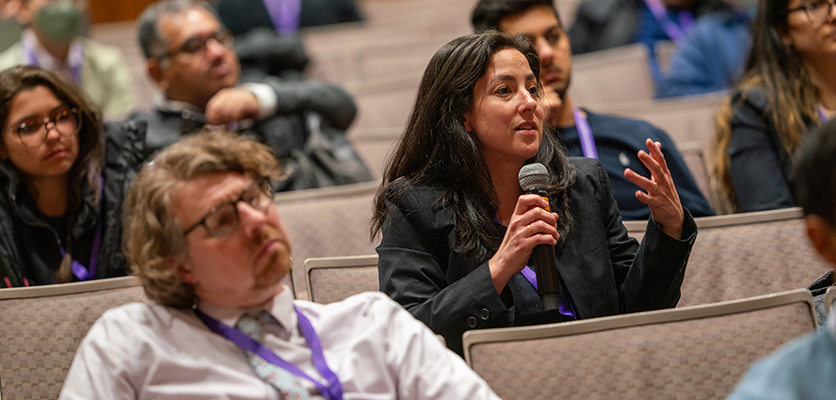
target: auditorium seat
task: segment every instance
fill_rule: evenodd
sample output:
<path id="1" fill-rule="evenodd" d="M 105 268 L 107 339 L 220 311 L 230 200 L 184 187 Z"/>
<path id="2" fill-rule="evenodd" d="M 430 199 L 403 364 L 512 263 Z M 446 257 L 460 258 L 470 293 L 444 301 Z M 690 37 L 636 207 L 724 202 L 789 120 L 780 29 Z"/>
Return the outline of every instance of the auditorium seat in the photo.
<path id="1" fill-rule="evenodd" d="M 341 301 L 352 295 L 369 291 L 379 291 L 379 285 L 377 265 L 378 255 L 370 255 L 339 257 L 310 258 L 305 261 L 305 274 L 309 301 L 325 304 Z"/>
<path id="2" fill-rule="evenodd" d="M 0 367 L 0 384 L 2 388 L 2 400 L 57 399 L 78 345 L 96 319 L 106 310 L 129 302 L 144 301 L 145 296 L 138 279 L 134 277 L 124 277 L 76 283 L 5 289 L 0 290 Z"/>
<path id="3" fill-rule="evenodd" d="M 627 102 L 653 99 L 655 95 L 655 85 L 649 69 L 648 50 L 644 44 L 632 44 L 625 46 L 578 55 L 573 57 L 571 90 L 573 103 L 580 106 L 590 106 L 611 103 Z M 595 108 L 590 108 L 594 111 L 601 111 Z"/>
<path id="4" fill-rule="evenodd" d="M 369 239 L 369 223 L 372 213 L 372 201 L 380 182 L 375 181 L 364 183 L 325 188 L 282 193 L 275 195 L 274 199 L 278 213 L 290 237 L 292 248 L 294 283 L 297 299 L 309 299 L 305 282 L 306 276 L 304 264 L 306 259 L 314 257 L 343 256 L 372 254 L 377 244 Z"/>
<path id="5" fill-rule="evenodd" d="M 826 312 L 829 315 L 833 307 L 834 302 L 836 302 L 836 287 L 832 286 L 827 289 L 824 300 Z"/>
<path id="6" fill-rule="evenodd" d="M 753 362 L 771 353 L 786 342 L 812 331 L 817 327 L 811 294 L 805 289 L 722 303 L 601 318 L 559 324 L 466 331 L 463 337 L 465 360 L 494 390 L 502 399 L 557 399 L 566 398 L 589 399 L 724 399 Z"/>
<path id="7" fill-rule="evenodd" d="M 396 148 L 397 142 L 403 130 L 400 128 L 385 128 L 381 129 L 353 129 L 347 132 L 347 137 L 350 142 L 361 158 L 366 164 L 373 176 L 377 178 L 382 178 L 383 174 L 388 158 Z"/>
<path id="8" fill-rule="evenodd" d="M 421 77 L 422 75 L 408 73 L 401 75 L 366 81 L 352 81 L 345 84 L 346 90 L 354 96 L 359 112 L 350 129 L 371 129 L 390 128 L 401 129 L 406 123 L 410 112 L 414 104 Z"/>

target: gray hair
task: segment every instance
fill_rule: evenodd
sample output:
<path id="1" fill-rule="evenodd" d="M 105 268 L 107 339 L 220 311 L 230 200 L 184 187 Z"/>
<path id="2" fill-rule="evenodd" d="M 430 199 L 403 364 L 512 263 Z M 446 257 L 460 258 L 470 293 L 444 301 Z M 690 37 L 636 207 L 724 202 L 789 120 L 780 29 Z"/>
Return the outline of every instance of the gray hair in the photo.
<path id="1" fill-rule="evenodd" d="M 159 28 L 159 21 L 161 17 L 179 15 L 189 10 L 197 8 L 201 8 L 209 12 L 214 16 L 218 18 L 214 9 L 206 1 L 186 0 L 167 0 L 163 1 L 159 1 L 148 6 L 143 12 L 138 19 L 138 39 L 144 55 L 146 59 L 158 57 L 165 53 L 168 47 L 168 38 L 164 37 Z"/>

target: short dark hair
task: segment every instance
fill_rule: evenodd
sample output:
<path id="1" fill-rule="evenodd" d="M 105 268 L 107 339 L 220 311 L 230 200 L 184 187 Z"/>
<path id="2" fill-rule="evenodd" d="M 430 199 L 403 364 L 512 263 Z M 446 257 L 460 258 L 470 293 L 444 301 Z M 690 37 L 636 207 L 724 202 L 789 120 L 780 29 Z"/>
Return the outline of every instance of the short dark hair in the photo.
<path id="1" fill-rule="evenodd" d="M 502 19 L 522 13 L 535 6 L 542 5 L 549 6 L 553 11 L 558 21 L 558 25 L 563 29 L 557 9 L 555 8 L 553 0 L 480 0 L 477 4 L 472 13 L 471 22 L 475 31 L 480 32 L 488 30 L 500 30 L 499 25 Z"/>
<path id="2" fill-rule="evenodd" d="M 836 227 L 836 120 L 832 120 L 809 133 L 795 153 L 795 174 L 794 184 L 796 203 L 803 208 L 805 215 L 817 215 L 827 221 L 832 227 Z"/>
<path id="3" fill-rule="evenodd" d="M 158 57 L 167 52 L 168 40 L 159 30 L 159 19 L 164 16 L 169 15 L 178 15 L 192 9 L 204 9 L 214 16 L 220 22 L 214 9 L 206 1 L 186 0 L 167 0 L 156 2 L 150 5 L 145 9 L 137 20 L 137 33 L 140 46 L 146 59 Z"/>

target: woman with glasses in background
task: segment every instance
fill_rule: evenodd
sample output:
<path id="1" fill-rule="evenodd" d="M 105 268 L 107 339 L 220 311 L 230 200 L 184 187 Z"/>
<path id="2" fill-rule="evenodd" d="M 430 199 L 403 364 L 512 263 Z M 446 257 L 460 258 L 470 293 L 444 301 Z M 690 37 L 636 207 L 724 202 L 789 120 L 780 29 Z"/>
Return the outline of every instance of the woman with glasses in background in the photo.
<path id="1" fill-rule="evenodd" d="M 129 184 L 140 164 L 145 127 L 137 122 L 108 124 L 106 141 L 99 110 L 94 108 L 73 83 L 64 77 L 38 67 L 20 66 L 0 72 L 0 122 L 2 126 L 2 139 L 0 143 L 0 288 L 59 283 L 125 275 L 127 270 L 121 247 L 121 205 Z"/>
<path id="2" fill-rule="evenodd" d="M 833 0 L 761 0 L 753 28 L 753 43 L 741 82 L 720 110 L 717 135 L 715 139 L 714 171 L 723 193 L 732 203 L 736 211 L 746 212 L 791 207 L 795 205 L 790 186 L 792 171 L 791 155 L 808 130 L 833 117 L 836 112 L 836 12 Z"/>

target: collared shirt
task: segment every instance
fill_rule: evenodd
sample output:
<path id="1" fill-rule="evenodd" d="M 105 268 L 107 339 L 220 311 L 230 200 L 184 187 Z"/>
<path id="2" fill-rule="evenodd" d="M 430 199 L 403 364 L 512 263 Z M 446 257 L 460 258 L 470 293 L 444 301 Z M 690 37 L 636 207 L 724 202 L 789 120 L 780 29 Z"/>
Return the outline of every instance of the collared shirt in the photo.
<path id="1" fill-rule="evenodd" d="M 486 383 L 457 356 L 445 348 L 431 331 L 382 293 L 363 293 L 341 302 L 325 305 L 293 300 L 289 288 L 285 289 L 264 307 L 279 323 L 264 326 L 264 345 L 314 378 L 321 378 L 313 364 L 304 338 L 299 331 L 293 304 L 309 318 L 321 341 L 327 363 L 341 380 L 345 399 L 498 399 Z M 180 399 L 279 399 L 279 394 L 273 387 L 261 380 L 251 368 L 243 351 L 227 339 L 212 332 L 191 311 L 181 311 L 160 305 L 135 303 L 109 310 L 96 322 L 80 345 L 62 390 L 60 399 L 149 399 L 153 398 Z M 201 302 L 200 310 L 231 327 L 247 310 L 218 309 Z"/>
<path id="2" fill-rule="evenodd" d="M 70 44 L 66 60 L 61 60 L 51 55 L 40 43 L 31 29 L 28 29 L 23 32 L 21 39 L 24 51 L 31 50 L 31 54 L 39 66 L 50 71 L 59 72 L 64 74 L 71 79 L 80 79 L 80 77 L 73 76 L 75 70 L 80 72 L 83 62 L 83 45 L 80 39 L 74 39 Z M 28 58 L 29 54 L 23 55 Z"/>

